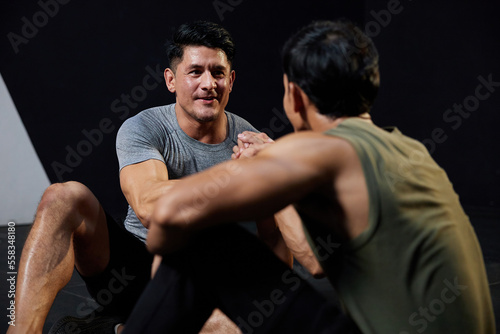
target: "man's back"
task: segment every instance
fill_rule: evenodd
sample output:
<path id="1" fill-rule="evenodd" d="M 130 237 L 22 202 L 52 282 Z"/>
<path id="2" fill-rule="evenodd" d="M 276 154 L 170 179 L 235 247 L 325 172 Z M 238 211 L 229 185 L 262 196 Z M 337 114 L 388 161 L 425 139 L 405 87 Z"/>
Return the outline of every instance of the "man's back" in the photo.
<path id="1" fill-rule="evenodd" d="M 361 169 L 352 168 L 347 174 L 359 194 L 354 196 L 341 193 L 348 188 L 337 186 L 343 182 L 342 169 L 335 177 L 334 188 L 330 195 L 312 193 L 299 202 L 297 207 L 328 276 L 336 288 L 347 310 L 364 333 L 409 333 L 426 331 L 426 333 L 489 333 L 494 331 L 493 313 L 482 255 L 474 232 L 445 173 L 432 159 L 422 144 L 403 135 L 396 129 L 386 131 L 359 119 L 347 119 L 336 128 L 325 133 L 348 141 L 359 158 Z M 346 242 L 344 231 L 349 231 L 350 218 L 361 219 L 365 215 L 368 221 L 365 231 Z M 352 182 L 353 172 L 358 174 L 358 182 Z M 349 203 L 342 199 L 348 198 L 356 203 Z"/>

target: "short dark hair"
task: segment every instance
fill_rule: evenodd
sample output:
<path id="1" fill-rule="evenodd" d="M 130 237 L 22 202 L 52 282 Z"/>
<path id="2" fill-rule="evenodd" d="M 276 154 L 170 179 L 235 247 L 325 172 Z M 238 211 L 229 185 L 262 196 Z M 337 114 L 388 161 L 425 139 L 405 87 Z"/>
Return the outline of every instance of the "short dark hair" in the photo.
<path id="1" fill-rule="evenodd" d="M 333 117 L 350 116 L 356 116 L 369 111 L 376 97 L 379 86 L 378 53 L 371 39 L 352 23 L 343 19 L 336 21 L 316 21 L 302 28 L 287 41 L 283 49 L 283 67 L 289 81 L 297 84 L 305 93 L 318 109 L 320 113 Z"/>
<path id="2" fill-rule="evenodd" d="M 179 62 L 182 61 L 185 46 L 205 46 L 211 48 L 220 48 L 226 55 L 228 62 L 232 65 L 235 52 L 235 47 L 234 42 L 229 32 L 218 24 L 206 21 L 194 21 L 196 22 L 181 24 L 174 33 L 172 40 L 167 43 L 167 56 L 171 67 L 174 71 Z"/>

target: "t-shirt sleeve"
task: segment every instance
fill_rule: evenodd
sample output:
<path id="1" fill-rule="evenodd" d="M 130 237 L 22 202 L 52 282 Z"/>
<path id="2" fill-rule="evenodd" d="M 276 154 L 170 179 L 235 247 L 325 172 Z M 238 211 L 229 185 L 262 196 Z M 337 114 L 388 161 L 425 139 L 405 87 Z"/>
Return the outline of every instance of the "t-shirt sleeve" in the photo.
<path id="1" fill-rule="evenodd" d="M 153 159 L 159 160 L 165 163 L 165 160 L 162 154 L 163 151 L 165 136 L 158 135 L 157 128 L 152 124 L 148 124 L 147 118 L 143 117 L 139 114 L 125 121 L 120 128 L 117 135 L 116 144 L 116 149 L 120 170 L 126 166 Z"/>

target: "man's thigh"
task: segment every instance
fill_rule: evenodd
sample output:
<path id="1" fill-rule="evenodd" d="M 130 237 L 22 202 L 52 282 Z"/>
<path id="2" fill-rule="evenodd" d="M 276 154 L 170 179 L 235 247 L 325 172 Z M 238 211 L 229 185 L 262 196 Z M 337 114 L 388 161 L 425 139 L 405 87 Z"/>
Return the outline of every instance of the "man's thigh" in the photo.
<path id="1" fill-rule="evenodd" d="M 108 265 L 102 273 L 91 277 L 82 277 L 86 284 L 88 291 L 97 303 L 97 308 L 94 312 L 95 315 L 107 315 L 120 316 L 125 321 L 145 287 L 150 279 L 153 256 L 147 250 L 143 242 L 139 240 L 117 223 L 108 215 L 106 217 L 109 237 L 110 251 L 110 259 Z"/>

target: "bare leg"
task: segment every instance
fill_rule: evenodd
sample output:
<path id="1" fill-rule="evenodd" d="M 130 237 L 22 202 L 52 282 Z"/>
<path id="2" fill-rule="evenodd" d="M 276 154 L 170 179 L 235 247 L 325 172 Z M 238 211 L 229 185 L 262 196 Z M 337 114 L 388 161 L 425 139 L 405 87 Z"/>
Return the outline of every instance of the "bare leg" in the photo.
<path id="1" fill-rule="evenodd" d="M 152 264 L 151 277 L 152 279 L 155 275 L 158 268 L 161 263 L 162 259 L 162 256 L 158 255 L 155 255 Z"/>
<path id="2" fill-rule="evenodd" d="M 240 334 L 242 333 L 238 326 L 233 322 L 219 309 L 215 309 L 210 317 L 204 325 L 199 334 L 217 334 L 221 333 L 228 334 Z"/>
<path id="3" fill-rule="evenodd" d="M 75 266 L 84 276 L 91 276 L 103 271 L 109 260 L 109 242 L 105 214 L 97 199 L 88 188 L 78 182 L 69 182 L 62 184 L 54 184 L 47 188 L 38 207 L 34 222 L 22 252 L 18 273 L 18 280 L 16 290 L 16 326 L 10 326 L 7 333 L 42 333 L 43 326 L 48 313 L 57 294 L 70 280 Z"/>

